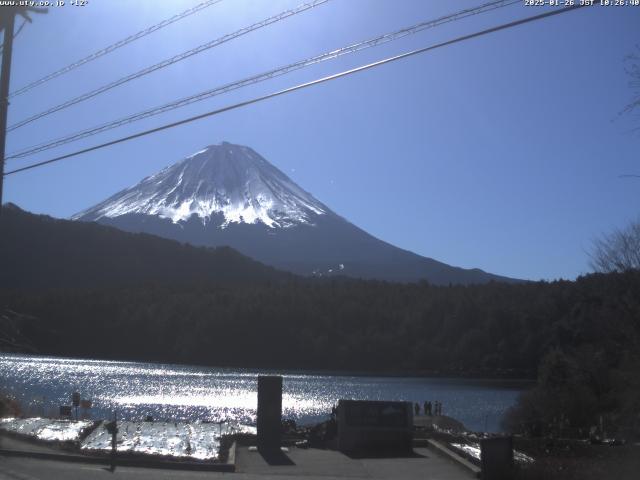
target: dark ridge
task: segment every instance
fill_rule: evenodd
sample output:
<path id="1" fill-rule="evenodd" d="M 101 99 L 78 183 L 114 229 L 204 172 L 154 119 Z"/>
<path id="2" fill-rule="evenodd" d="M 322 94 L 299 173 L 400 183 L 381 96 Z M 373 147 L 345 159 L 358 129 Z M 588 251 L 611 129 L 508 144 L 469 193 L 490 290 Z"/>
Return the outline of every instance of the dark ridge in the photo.
<path id="1" fill-rule="evenodd" d="M 1 215 L 0 256 L 0 288 L 13 289 L 128 287 L 145 284 L 167 285 L 172 284 L 259 282 L 284 279 L 290 276 L 248 258 L 229 247 L 208 248 L 192 246 L 142 233 L 129 233 L 110 227 L 94 223 L 76 222 L 28 213 L 13 204 L 6 204 Z"/>

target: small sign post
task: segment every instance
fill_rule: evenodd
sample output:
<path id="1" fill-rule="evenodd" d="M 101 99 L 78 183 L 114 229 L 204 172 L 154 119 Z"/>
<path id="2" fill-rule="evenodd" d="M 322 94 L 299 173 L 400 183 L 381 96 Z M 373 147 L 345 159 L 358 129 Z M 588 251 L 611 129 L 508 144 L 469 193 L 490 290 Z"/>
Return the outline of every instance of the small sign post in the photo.
<path id="1" fill-rule="evenodd" d="M 72 397 L 72 403 L 75 408 L 76 420 L 77 422 L 78 418 L 78 408 L 80 404 L 80 393 L 78 392 L 73 392 Z"/>
<path id="2" fill-rule="evenodd" d="M 111 453 L 111 464 L 110 468 L 112 472 L 115 471 L 116 466 L 117 444 L 117 436 L 118 432 L 117 423 L 117 415 L 114 411 L 114 420 L 105 424 L 106 431 L 112 436 L 111 443 L 112 448 Z"/>

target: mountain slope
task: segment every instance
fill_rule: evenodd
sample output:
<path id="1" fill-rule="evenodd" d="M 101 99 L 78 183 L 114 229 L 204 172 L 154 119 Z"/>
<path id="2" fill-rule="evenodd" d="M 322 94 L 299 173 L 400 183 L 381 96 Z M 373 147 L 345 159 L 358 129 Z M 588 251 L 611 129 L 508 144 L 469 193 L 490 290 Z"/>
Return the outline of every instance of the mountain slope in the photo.
<path id="1" fill-rule="evenodd" d="M 139 214 L 169 219 L 174 223 L 187 220 L 193 215 L 200 219 L 203 225 L 207 224 L 214 213 L 220 213 L 225 220 L 219 225 L 222 229 L 233 223 L 262 224 L 272 228 L 277 227 L 283 228 L 309 223 L 311 216 L 324 214 L 329 209 L 301 189 L 285 175 L 248 147 L 236 146 L 224 142 L 220 145 L 208 147 L 126 189 L 84 212 L 74 215 L 71 219 L 94 220 L 118 217 L 129 214 Z"/>
<path id="2" fill-rule="evenodd" d="M 47 216 L 28 213 L 11 204 L 3 206 L 0 245 L 0 288 L 12 289 L 86 287 L 123 287 L 152 284 L 161 285 L 189 285 L 204 282 L 227 283 L 247 283 L 285 279 L 291 276 L 254 261 L 229 248 L 212 249 L 179 244 L 173 241 L 144 234 L 134 234 L 97 224 L 55 219 Z"/>
<path id="3" fill-rule="evenodd" d="M 116 194 L 95 206 L 73 216 L 74 220 L 95 221 L 133 232 L 145 232 L 195 245 L 214 246 L 228 245 L 263 263 L 304 275 L 340 275 L 395 281 L 410 281 L 427 280 L 435 284 L 464 284 L 513 280 L 474 269 L 457 268 L 398 248 L 374 237 L 344 219 L 297 185 L 287 176 L 250 148 L 224 142 L 208 147 Z"/>

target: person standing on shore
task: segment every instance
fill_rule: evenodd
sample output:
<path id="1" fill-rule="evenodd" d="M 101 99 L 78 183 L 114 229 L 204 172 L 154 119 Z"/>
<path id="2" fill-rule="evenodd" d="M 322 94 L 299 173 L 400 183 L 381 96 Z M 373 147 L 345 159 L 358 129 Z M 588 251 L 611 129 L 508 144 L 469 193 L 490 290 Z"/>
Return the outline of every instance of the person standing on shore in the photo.
<path id="1" fill-rule="evenodd" d="M 414 405 L 415 416 L 418 416 L 420 412 L 420 408 L 419 403 L 416 402 Z"/>

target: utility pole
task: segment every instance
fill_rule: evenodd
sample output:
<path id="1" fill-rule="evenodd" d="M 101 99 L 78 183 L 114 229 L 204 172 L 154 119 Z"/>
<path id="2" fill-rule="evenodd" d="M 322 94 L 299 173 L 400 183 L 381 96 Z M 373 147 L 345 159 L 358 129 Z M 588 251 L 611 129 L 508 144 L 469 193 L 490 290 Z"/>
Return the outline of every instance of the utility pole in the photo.
<path id="1" fill-rule="evenodd" d="M 10 75 L 13 41 L 15 18 L 16 11 L 2 12 L 2 27 L 4 30 L 4 38 L 2 56 L 2 62 L 0 72 L 0 169 L 0 215 L 2 210 L 3 198 L 4 168 L 5 160 L 6 135 L 8 108 L 9 103 L 8 98 L 9 93 Z"/>
<path id="2" fill-rule="evenodd" d="M 31 22 L 29 15 L 30 12 L 39 13 L 47 13 L 48 9 L 29 7 L 0 7 L 0 29 L 4 30 L 4 37 L 2 55 L 2 61 L 0 71 L 0 217 L 2 211 L 5 157 L 6 139 L 7 121 L 9 101 L 8 100 L 9 95 L 10 77 L 15 20 L 16 15 L 21 15 L 25 21 Z"/>

